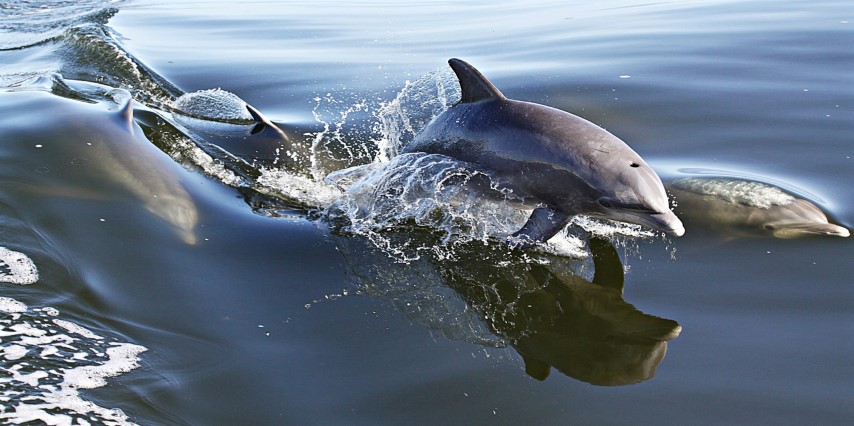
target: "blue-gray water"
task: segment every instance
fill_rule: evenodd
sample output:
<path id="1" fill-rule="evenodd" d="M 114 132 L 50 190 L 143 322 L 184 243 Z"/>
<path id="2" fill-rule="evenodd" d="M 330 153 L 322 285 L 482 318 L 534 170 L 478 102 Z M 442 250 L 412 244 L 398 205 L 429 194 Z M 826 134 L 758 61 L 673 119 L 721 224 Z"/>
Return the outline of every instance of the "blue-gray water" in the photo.
<path id="1" fill-rule="evenodd" d="M 699 175 L 734 176 L 775 184 L 815 203 L 843 227 L 854 225 L 854 10 L 847 1 L 525 2 L 432 2 L 92 1 L 0 2 L 0 239 L 3 280 L 29 269 L 21 257 L 31 259 L 39 275 L 33 284 L 0 283 L 0 419 L 9 423 L 263 424 L 845 424 L 854 422 L 854 273 L 850 238 L 735 238 L 687 224 L 685 237 L 667 239 L 632 228 L 589 226 L 614 244 L 625 268 L 624 302 L 590 283 L 593 264 L 571 232 L 554 251 L 513 253 L 490 233 L 504 231 L 512 220 L 488 207 L 411 218 L 396 205 L 368 218 L 367 228 L 340 229 L 322 210 L 342 194 L 320 180 L 333 169 L 387 160 L 387 144 L 412 137 L 403 124 L 424 123 L 456 94 L 445 61 L 455 56 L 473 63 L 509 97 L 547 104 L 585 117 L 624 139 L 663 176 Z M 570 303 L 610 306 L 616 314 L 664 326 L 678 321 L 682 333 L 666 344 L 666 356 L 636 375 L 643 344 L 599 336 L 589 317 L 565 312 Z M 291 143 L 276 153 L 275 134 L 251 135 L 247 114 L 217 107 L 202 113 L 229 115 L 230 122 L 195 121 L 175 110 L 183 94 L 218 88 L 237 96 L 283 127 Z M 567 367 L 540 381 L 528 376 L 520 353 L 552 344 L 563 341 Z M 130 94 L 135 100 L 135 133 L 124 133 L 118 110 Z M 617 361 L 596 368 L 580 361 L 590 354 Z M 168 216 L 186 202 L 195 215 Z M 105 385 L 84 378 L 107 376 Z"/>

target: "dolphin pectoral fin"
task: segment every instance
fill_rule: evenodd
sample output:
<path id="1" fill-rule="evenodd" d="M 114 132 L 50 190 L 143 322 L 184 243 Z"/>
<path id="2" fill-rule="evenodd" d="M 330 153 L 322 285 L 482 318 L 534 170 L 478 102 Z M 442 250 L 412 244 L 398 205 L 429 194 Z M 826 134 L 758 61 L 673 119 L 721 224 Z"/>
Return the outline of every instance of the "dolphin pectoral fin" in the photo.
<path id="1" fill-rule="evenodd" d="M 460 103 L 469 103 L 493 99 L 506 99 L 504 95 L 479 71 L 467 62 L 454 58 L 447 61 L 458 78 L 462 93 Z"/>
<path id="2" fill-rule="evenodd" d="M 530 245 L 535 241 L 544 242 L 551 238 L 564 228 L 570 222 L 571 216 L 565 213 L 557 211 L 545 207 L 541 207 L 533 210 L 528 220 L 520 230 L 513 234 L 513 237 L 519 237 L 524 240 L 528 240 L 529 244 L 523 244 L 523 246 Z"/>
<path id="3" fill-rule="evenodd" d="M 520 353 L 521 356 L 525 365 L 525 370 L 528 375 L 533 378 L 540 381 L 544 381 L 550 373 L 551 366 L 547 363 L 524 355 Z"/>

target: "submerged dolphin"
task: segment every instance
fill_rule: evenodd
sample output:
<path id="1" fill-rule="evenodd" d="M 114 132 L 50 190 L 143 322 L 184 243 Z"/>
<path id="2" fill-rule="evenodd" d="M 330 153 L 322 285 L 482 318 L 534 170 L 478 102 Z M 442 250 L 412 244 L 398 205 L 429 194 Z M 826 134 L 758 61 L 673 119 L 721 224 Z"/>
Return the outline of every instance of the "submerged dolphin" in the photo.
<path id="1" fill-rule="evenodd" d="M 546 241 L 566 226 L 574 215 L 583 214 L 643 225 L 676 236 L 684 235 L 684 226 L 670 209 L 669 201 L 659 177 L 638 154 L 617 137 L 591 122 L 561 110 L 537 104 L 508 99 L 474 67 L 460 59 L 450 59 L 449 64 L 458 77 L 462 93 L 461 100 L 429 123 L 403 151 L 440 154 L 471 163 L 491 171 L 507 181 L 514 193 L 524 198 L 528 207 L 535 208 L 526 224 L 513 235 L 529 240 Z"/>
<path id="2" fill-rule="evenodd" d="M 668 183 L 668 189 L 676 199 L 676 210 L 689 224 L 726 230 L 730 233 L 743 234 L 773 235 L 778 238 L 793 238 L 816 235 L 847 237 L 851 234 L 848 229 L 828 222 L 828 218 L 817 206 L 806 200 L 795 197 L 777 187 L 758 182 L 731 178 L 707 178 L 693 177 L 680 179 Z"/>
<path id="3" fill-rule="evenodd" d="M 144 208 L 170 226 L 185 243 L 194 244 L 198 241 L 194 230 L 199 219 L 196 204 L 181 182 L 179 176 L 180 166 L 159 150 L 147 139 L 133 117 L 133 103 L 129 99 L 118 110 L 106 111 L 103 104 L 97 105 L 64 98 L 38 90 L 26 90 L 18 92 L 0 93 L 3 101 L 18 103 L 23 111 L 34 111 L 51 118 L 46 124 L 34 125 L 23 118 L 19 132 L 26 141 L 40 142 L 33 154 L 19 159 L 20 163 L 27 162 L 37 169 L 31 179 L 21 183 L 37 193 L 47 193 L 54 196 L 86 197 L 101 188 L 112 185 L 122 189 L 141 202 Z"/>

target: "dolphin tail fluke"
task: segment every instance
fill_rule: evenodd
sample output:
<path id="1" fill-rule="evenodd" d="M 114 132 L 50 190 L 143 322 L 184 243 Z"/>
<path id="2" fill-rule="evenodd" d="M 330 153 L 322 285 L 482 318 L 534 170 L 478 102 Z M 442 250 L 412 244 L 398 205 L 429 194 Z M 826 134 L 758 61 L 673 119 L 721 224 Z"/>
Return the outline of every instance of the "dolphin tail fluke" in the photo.
<path id="1" fill-rule="evenodd" d="M 467 62 L 454 58 L 449 60 L 449 64 L 458 78 L 462 93 L 460 103 L 469 103 L 493 99 L 506 99 L 504 95 L 479 71 Z"/>
<path id="2" fill-rule="evenodd" d="M 531 243 L 535 241 L 545 242 L 562 230 L 571 220 L 571 216 L 565 213 L 553 210 L 549 208 L 541 207 L 533 210 L 528 220 L 520 230 L 513 234 L 513 237 L 518 237 Z"/>

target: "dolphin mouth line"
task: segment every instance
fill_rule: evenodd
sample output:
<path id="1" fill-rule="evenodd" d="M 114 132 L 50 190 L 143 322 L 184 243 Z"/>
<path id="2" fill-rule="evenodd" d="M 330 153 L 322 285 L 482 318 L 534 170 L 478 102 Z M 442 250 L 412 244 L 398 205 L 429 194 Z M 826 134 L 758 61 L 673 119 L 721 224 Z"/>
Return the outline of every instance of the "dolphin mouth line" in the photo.
<path id="1" fill-rule="evenodd" d="M 790 224 L 782 225 L 773 230 L 773 235 L 779 238 L 795 238 L 799 236 L 827 236 L 850 237 L 850 232 L 847 228 L 837 225 L 829 223 L 800 223 L 796 224 Z"/>

